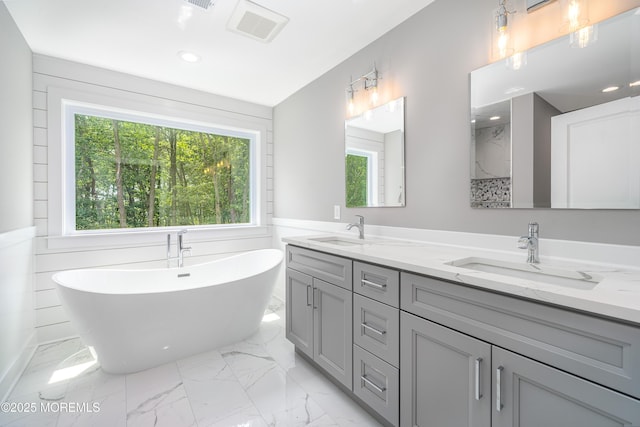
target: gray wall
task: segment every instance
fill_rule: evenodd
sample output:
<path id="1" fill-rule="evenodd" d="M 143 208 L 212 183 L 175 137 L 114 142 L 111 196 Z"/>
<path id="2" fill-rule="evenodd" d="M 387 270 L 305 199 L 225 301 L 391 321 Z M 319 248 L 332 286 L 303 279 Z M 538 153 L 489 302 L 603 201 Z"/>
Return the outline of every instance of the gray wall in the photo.
<path id="1" fill-rule="evenodd" d="M 274 108 L 274 173 L 274 217 L 324 221 L 333 221 L 333 204 L 342 205 L 342 222 L 350 221 L 355 214 L 365 215 L 367 222 L 379 225 L 511 235 L 525 234 L 528 221 L 535 220 L 541 224 L 541 236 L 548 238 L 639 245 L 640 241 L 640 211 L 593 211 L 528 209 L 498 210 L 469 208 L 469 72 L 489 62 L 493 12 L 497 4 L 496 0 L 437 0 L 428 7 L 290 97 Z M 406 95 L 406 208 L 344 209 L 343 135 L 345 112 L 345 88 L 351 77 L 370 71 L 374 60 L 382 76 L 381 84 L 391 88 L 389 99 Z M 633 6 L 639 2 L 626 2 Z"/>
<path id="2" fill-rule="evenodd" d="M 2 34 L 0 38 L 0 56 L 2 60 L 0 71 L 0 184 L 0 233 L 26 227 L 32 225 L 33 193 L 32 162 L 32 53 L 15 24 L 4 3 L 0 3 L 0 26 Z"/>

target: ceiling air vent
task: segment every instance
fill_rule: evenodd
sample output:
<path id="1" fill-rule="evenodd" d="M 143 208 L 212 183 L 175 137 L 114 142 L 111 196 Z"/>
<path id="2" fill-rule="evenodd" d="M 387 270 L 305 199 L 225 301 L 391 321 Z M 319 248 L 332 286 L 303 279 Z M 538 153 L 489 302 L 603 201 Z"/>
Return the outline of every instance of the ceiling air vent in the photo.
<path id="1" fill-rule="evenodd" d="M 526 0 L 526 2 L 527 12 L 530 13 L 556 0 Z"/>
<path id="2" fill-rule="evenodd" d="M 240 0 L 230 18 L 227 27 L 230 30 L 249 37 L 266 43 L 271 41 L 282 29 L 290 19 L 282 15 L 261 6 L 248 0 Z"/>
<path id="3" fill-rule="evenodd" d="M 206 10 L 207 10 L 212 6 L 214 5 L 215 1 L 216 0 L 185 0 L 186 2 L 195 6 L 197 6 Z"/>

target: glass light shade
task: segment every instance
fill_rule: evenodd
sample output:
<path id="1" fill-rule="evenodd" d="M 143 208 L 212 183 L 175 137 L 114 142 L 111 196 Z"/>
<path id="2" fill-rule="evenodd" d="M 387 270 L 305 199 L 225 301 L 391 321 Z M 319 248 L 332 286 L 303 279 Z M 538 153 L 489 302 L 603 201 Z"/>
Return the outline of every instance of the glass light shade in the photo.
<path id="1" fill-rule="evenodd" d="M 496 10 L 495 17 L 495 30 L 492 37 L 493 55 L 494 59 L 503 59 L 509 57 L 514 53 L 513 40 L 511 32 L 511 26 L 509 25 L 508 14 L 513 12 L 508 12 L 504 1 L 500 3 L 500 7 Z"/>
<path id="2" fill-rule="evenodd" d="M 519 70 L 524 67 L 527 63 L 527 52 L 516 52 L 510 56 L 506 59 L 506 63 L 507 67 L 515 71 Z"/>
<path id="3" fill-rule="evenodd" d="M 594 43 L 597 39 L 598 32 L 597 29 L 597 25 L 589 25 L 591 26 L 586 26 L 575 31 L 570 34 L 570 46 L 577 48 L 584 48 Z"/>

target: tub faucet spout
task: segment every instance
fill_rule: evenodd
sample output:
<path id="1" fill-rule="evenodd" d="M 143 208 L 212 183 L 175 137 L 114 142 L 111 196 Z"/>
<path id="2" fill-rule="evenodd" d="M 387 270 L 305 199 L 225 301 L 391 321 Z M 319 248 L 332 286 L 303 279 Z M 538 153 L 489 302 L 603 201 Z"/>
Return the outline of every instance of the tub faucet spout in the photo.
<path id="1" fill-rule="evenodd" d="M 184 254 L 187 253 L 191 256 L 191 246 L 187 247 L 183 246 L 183 237 L 187 232 L 186 228 L 178 232 L 178 261 L 179 267 L 183 267 L 184 258 Z"/>
<path id="2" fill-rule="evenodd" d="M 171 234 L 167 234 L 167 263 L 168 267 L 171 267 L 171 261 L 176 260 L 178 261 L 178 267 L 183 267 L 184 263 L 184 255 L 187 254 L 191 255 L 191 247 L 185 247 L 183 244 L 183 237 L 187 232 L 186 228 L 177 232 L 177 256 L 172 256 L 171 249 Z"/>

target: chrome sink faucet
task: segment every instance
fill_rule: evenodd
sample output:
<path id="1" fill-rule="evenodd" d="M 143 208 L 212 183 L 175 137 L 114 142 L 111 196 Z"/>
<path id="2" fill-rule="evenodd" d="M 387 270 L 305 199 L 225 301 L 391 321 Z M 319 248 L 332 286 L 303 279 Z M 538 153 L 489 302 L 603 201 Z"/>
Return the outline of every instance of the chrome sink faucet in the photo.
<path id="1" fill-rule="evenodd" d="M 354 227 L 357 227 L 359 231 L 359 239 L 364 239 L 364 217 L 361 215 L 356 215 L 357 221 L 358 222 L 348 224 L 346 228 L 348 229 L 346 230 L 350 230 Z"/>
<path id="2" fill-rule="evenodd" d="M 539 238 L 539 224 L 535 222 L 530 222 L 528 226 L 528 236 L 521 236 L 518 242 L 518 247 L 521 249 L 528 249 L 527 263 L 539 263 L 539 252 L 538 248 Z"/>
<path id="3" fill-rule="evenodd" d="M 182 229 L 177 232 L 177 256 L 173 257 L 171 253 L 171 234 L 167 234 L 167 266 L 171 268 L 171 260 L 178 260 L 178 267 L 183 267 L 184 263 L 184 257 L 185 253 L 191 254 L 191 247 L 187 247 L 183 246 L 183 236 L 187 233 L 187 229 Z"/>

